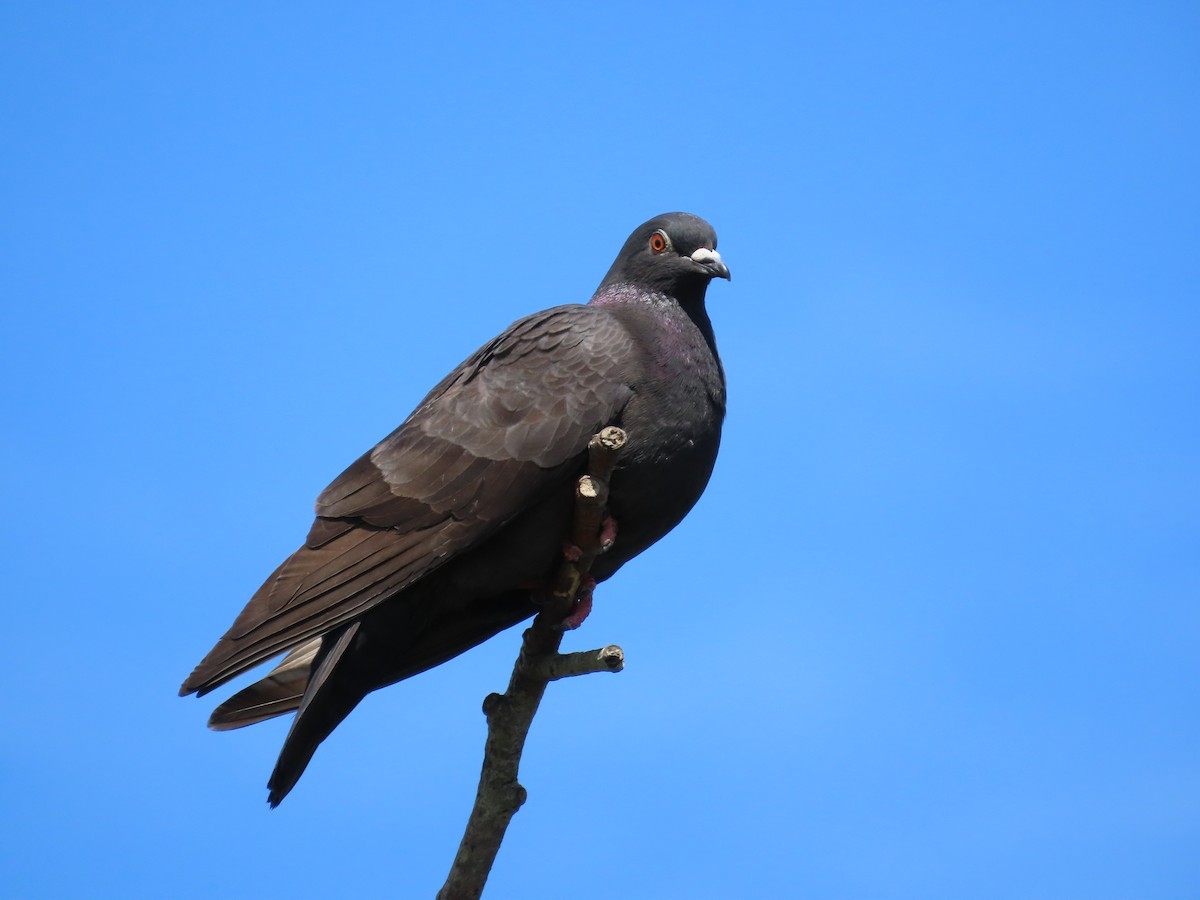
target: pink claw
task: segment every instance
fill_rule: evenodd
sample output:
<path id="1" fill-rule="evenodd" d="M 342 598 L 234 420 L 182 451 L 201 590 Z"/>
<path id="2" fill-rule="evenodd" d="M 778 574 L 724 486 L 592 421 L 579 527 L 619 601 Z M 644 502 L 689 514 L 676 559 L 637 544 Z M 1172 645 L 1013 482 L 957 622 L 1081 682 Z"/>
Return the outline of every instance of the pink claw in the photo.
<path id="1" fill-rule="evenodd" d="M 578 562 L 583 556 L 583 552 L 581 548 L 569 541 L 563 541 L 562 548 L 562 554 L 565 559 L 570 562 Z"/>
<path id="2" fill-rule="evenodd" d="M 617 525 L 615 519 L 611 516 L 605 513 L 601 525 L 600 536 L 601 552 L 607 551 L 614 545 L 617 534 Z"/>
<path id="3" fill-rule="evenodd" d="M 574 630 L 581 626 L 592 610 L 595 579 L 588 577 L 581 584 L 579 595 L 572 612 L 562 620 L 561 627 L 565 630 Z"/>

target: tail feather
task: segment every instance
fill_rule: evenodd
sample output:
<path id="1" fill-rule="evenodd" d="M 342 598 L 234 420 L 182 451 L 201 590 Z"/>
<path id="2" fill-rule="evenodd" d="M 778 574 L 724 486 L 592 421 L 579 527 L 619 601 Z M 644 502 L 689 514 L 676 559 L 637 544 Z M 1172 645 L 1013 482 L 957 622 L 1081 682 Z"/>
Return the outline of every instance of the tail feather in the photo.
<path id="1" fill-rule="evenodd" d="M 274 717 L 296 711 L 299 707 L 310 677 L 313 662 L 321 646 L 321 638 L 317 637 L 298 645 L 264 678 L 235 694 L 215 709 L 208 722 L 209 728 L 219 731 L 227 731 L 258 723 Z"/>
<path id="2" fill-rule="evenodd" d="M 353 709 L 365 693 L 350 686 L 339 686 L 333 674 L 346 652 L 353 644 L 361 623 L 356 620 L 325 636 L 313 661 L 310 675 L 296 715 L 268 784 L 270 792 L 268 802 L 272 808 L 276 807 L 295 785 L 307 766 L 318 746 Z"/>

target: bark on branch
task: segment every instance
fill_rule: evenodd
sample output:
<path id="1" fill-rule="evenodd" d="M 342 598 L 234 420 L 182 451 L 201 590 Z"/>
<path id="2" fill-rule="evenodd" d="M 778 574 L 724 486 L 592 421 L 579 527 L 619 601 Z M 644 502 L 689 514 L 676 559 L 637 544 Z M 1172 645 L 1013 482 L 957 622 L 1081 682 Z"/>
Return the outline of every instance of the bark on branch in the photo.
<path id="1" fill-rule="evenodd" d="M 567 654 L 557 653 L 565 630 L 578 624 L 572 618 L 583 604 L 590 604 L 589 572 L 596 557 L 607 548 L 603 526 L 608 494 L 608 480 L 627 438 L 623 430 L 608 426 L 589 441 L 589 471 L 578 481 L 570 542 L 580 553 L 567 553 L 550 590 L 531 626 L 523 634 L 522 645 L 505 694 L 490 694 L 482 704 L 488 726 L 483 765 L 475 803 L 447 880 L 437 896 L 439 900 L 476 900 L 480 897 L 510 820 L 526 799 L 526 790 L 517 782 L 519 763 L 529 729 L 548 682 L 562 678 L 595 672 L 617 672 L 623 668 L 624 656 L 622 649 L 612 644 L 601 649 Z"/>

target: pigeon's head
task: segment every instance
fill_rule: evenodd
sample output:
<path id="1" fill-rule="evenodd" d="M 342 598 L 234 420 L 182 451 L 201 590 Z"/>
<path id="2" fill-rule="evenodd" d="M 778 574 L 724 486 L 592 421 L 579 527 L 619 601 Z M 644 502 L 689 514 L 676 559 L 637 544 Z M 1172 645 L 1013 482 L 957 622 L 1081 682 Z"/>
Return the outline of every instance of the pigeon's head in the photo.
<path id="1" fill-rule="evenodd" d="M 730 279 L 730 272 L 716 251 L 717 238 L 714 230 L 705 220 L 692 214 L 677 212 L 658 216 L 644 223 L 630 235 L 601 284 L 598 292 L 619 284 L 627 284 L 673 296 L 682 301 L 694 299 L 702 300 L 709 281 L 715 277 Z"/>

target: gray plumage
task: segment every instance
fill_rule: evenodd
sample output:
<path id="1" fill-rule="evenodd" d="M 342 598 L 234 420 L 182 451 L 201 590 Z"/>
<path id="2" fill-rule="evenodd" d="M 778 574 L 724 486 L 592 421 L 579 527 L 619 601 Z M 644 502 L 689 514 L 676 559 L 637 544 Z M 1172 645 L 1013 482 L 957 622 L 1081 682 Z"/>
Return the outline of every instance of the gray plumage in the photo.
<path id="1" fill-rule="evenodd" d="M 265 678 L 234 695 L 215 711 L 209 725 L 219 730 L 239 727 L 289 712 L 298 711 L 269 784 L 273 807 L 292 789 L 318 745 L 367 693 L 437 665 L 537 612 L 532 598 L 554 576 L 570 517 L 574 482 L 584 468 L 588 438 L 607 424 L 623 427 L 630 439 L 611 482 L 609 509 L 618 529 L 615 547 L 597 559 L 591 574 L 601 582 L 673 528 L 703 493 L 715 461 L 725 409 L 725 383 L 704 301 L 709 280 L 728 276 L 711 227 L 699 217 L 675 212 L 654 218 L 632 232 L 589 304 L 561 306 L 521 319 L 466 360 L 433 389 L 400 427 L 342 473 L 318 498 L 314 523 L 303 546 L 278 567 L 180 689 L 182 694 L 205 693 L 282 651 L 289 654 Z"/>

